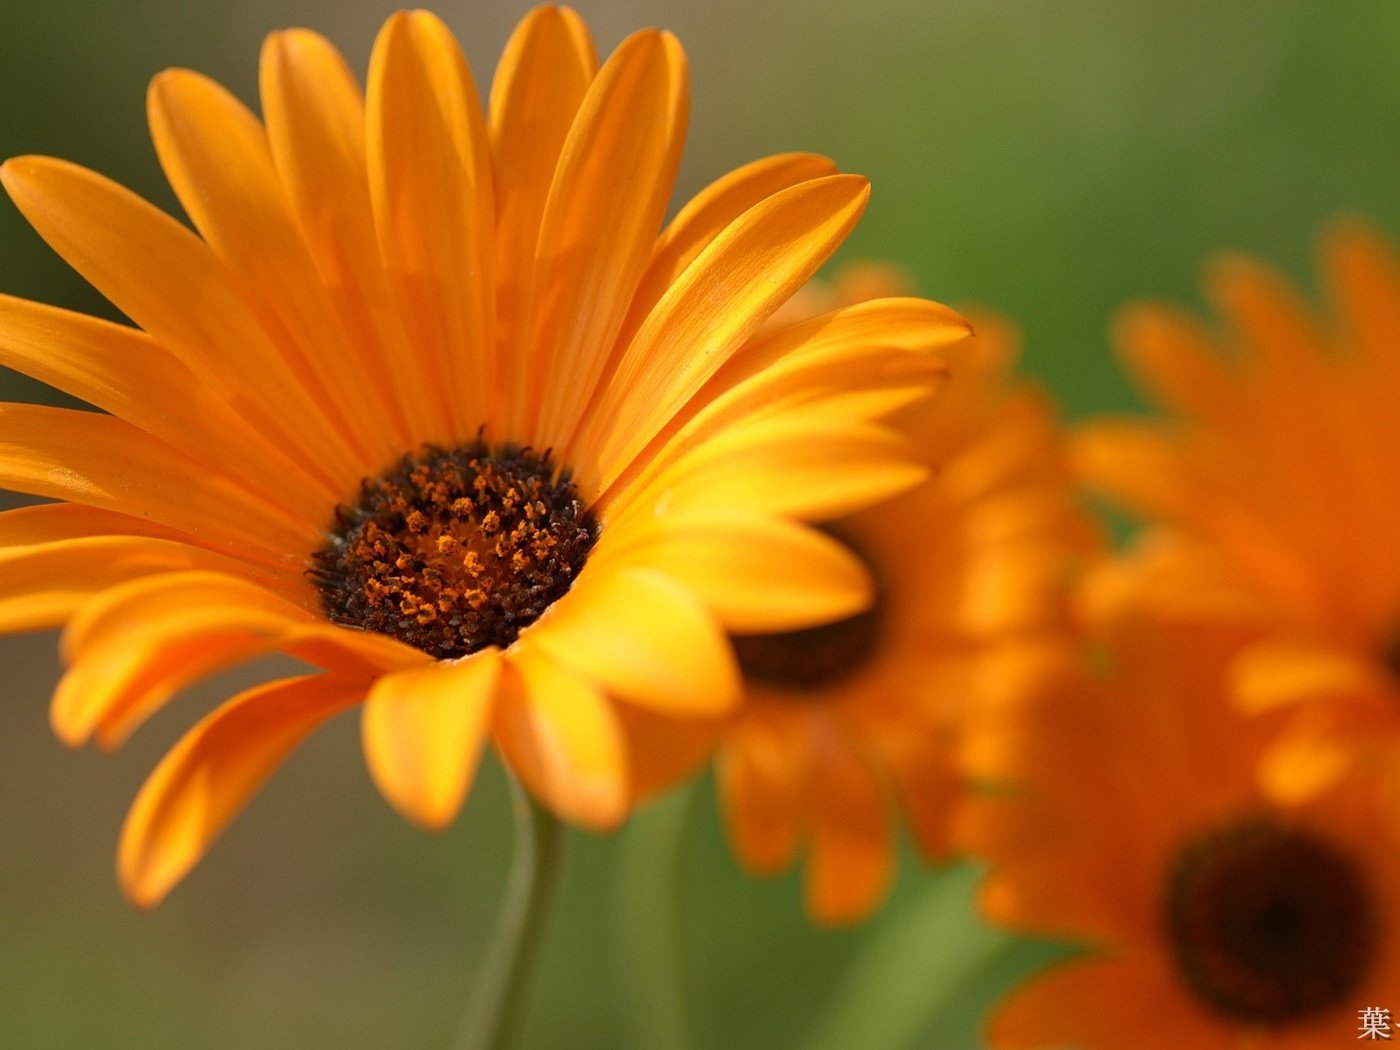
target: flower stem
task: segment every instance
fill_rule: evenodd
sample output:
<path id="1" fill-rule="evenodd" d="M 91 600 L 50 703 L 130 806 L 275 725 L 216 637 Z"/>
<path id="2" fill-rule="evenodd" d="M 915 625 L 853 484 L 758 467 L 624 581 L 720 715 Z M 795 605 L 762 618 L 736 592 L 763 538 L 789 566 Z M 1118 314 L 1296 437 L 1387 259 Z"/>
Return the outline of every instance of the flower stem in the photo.
<path id="1" fill-rule="evenodd" d="M 456 1050 L 510 1050 L 523 1027 L 531 979 L 540 951 L 548 912 L 559 873 L 563 851 L 563 832 L 558 820 L 534 802 L 513 776 L 509 776 L 515 827 L 515 846 L 496 927 L 458 1036 Z"/>
<path id="2" fill-rule="evenodd" d="M 631 1005 L 624 1016 L 629 1045 L 637 1050 L 687 1050 L 687 1018 L 680 931 L 680 910 L 678 878 L 684 835 L 695 794 L 694 784 L 688 784 L 635 813 L 622 837 L 614 880 L 615 896 L 613 910 L 618 981 Z"/>
<path id="3" fill-rule="evenodd" d="M 856 1045 L 865 1050 L 914 1050 L 931 1019 L 960 999 L 981 991 L 966 981 L 1015 942 L 983 925 L 976 917 L 971 898 L 979 873 L 969 864 L 935 876 L 920 896 L 908 902 L 900 913 L 886 915 L 869 933 L 864 949 L 820 1014 L 802 1050 L 845 1050 Z"/>

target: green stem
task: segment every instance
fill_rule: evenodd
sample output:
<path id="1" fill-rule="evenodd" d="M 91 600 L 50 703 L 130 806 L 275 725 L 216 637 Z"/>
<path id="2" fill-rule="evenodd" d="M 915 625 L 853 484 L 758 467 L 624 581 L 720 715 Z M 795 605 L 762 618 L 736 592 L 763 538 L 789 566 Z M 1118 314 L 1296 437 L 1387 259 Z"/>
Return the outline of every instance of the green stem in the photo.
<path id="1" fill-rule="evenodd" d="M 680 933 L 679 895 L 678 890 L 679 855 L 695 789 L 687 784 L 635 814 L 622 838 L 614 880 L 613 910 L 618 980 L 631 1007 L 624 1015 L 629 1045 L 640 1050 L 687 1050 L 687 1028 Z"/>
<path id="2" fill-rule="evenodd" d="M 968 979 L 1007 949 L 1011 939 L 982 925 L 976 918 L 970 899 L 978 873 L 969 865 L 939 874 L 919 897 L 907 903 L 900 913 L 887 915 L 872 931 L 865 946 L 815 1024 L 803 1050 L 847 1050 L 858 1045 L 863 1050 L 912 1050 L 931 1019 L 969 992 Z"/>
<path id="3" fill-rule="evenodd" d="M 512 775 L 508 777 L 512 795 L 516 842 L 497 924 L 457 1039 L 456 1050 L 508 1050 L 514 1045 L 524 1021 L 531 978 L 539 956 L 549 907 L 558 878 L 563 850 L 562 827 L 557 819 L 534 802 Z"/>

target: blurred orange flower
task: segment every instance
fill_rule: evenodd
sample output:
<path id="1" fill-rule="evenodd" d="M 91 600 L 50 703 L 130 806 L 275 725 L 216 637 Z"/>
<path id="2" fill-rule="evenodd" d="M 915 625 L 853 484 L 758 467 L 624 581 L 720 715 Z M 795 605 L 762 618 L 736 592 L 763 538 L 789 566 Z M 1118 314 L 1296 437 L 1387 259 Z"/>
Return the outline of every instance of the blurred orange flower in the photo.
<path id="1" fill-rule="evenodd" d="M 878 591 L 873 608 L 830 625 L 783 633 L 740 633 L 735 642 L 747 697 L 726 724 L 718 762 L 720 790 L 731 840 L 744 865 L 757 874 L 787 868 L 800 846 L 807 849 L 806 900 L 809 913 L 821 923 L 851 922 L 866 916 L 885 896 L 894 868 L 894 812 L 902 807 L 923 852 L 932 859 L 947 855 L 947 819 L 961 782 L 955 759 L 960 722 L 1001 649 L 1064 630 L 1063 595 L 1073 564 L 1092 544 L 1093 533 L 1074 504 L 1052 410 L 1038 388 L 1010 378 L 1020 339 L 1006 321 L 978 315 L 977 336 L 957 349 L 948 380 L 936 397 L 897 416 L 934 477 L 912 492 L 868 511 L 836 519 L 827 530 L 868 564 Z M 836 296 L 883 284 L 853 279 L 875 273 L 864 266 L 837 283 Z"/>
<path id="2" fill-rule="evenodd" d="M 984 707 L 968 738 L 968 764 L 990 783 L 985 793 L 966 800 L 957 838 L 989 863 L 980 903 L 987 918 L 1017 933 L 1071 939 L 1084 949 L 1013 991 L 992 1016 L 986 1037 L 993 1050 L 1072 1047 L 1088 1050 L 1238 1050 L 1265 1046 L 1298 1049 L 1339 1046 L 1358 1039 L 1360 1010 L 1386 1007 L 1400 982 L 1400 854 L 1371 781 L 1354 780 L 1290 809 L 1269 801 L 1259 788 L 1256 765 L 1271 741 L 1278 717 L 1249 718 L 1229 703 L 1223 674 L 1250 634 L 1236 627 L 1158 618 L 1121 606 L 1107 615 L 1093 637 L 1103 674 L 1095 679 L 1061 651 L 1024 654 L 1017 683 L 1007 682 L 998 708 Z"/>
<path id="3" fill-rule="evenodd" d="M 1400 562 L 1392 556 L 1400 513 L 1400 262 L 1375 233 L 1355 223 L 1334 229 L 1322 251 L 1323 277 L 1335 303 L 1336 321 L 1320 321 L 1285 280 L 1256 262 L 1234 257 L 1220 259 L 1210 270 L 1206 288 L 1227 325 L 1212 332 L 1171 306 L 1142 305 L 1124 313 L 1117 328 L 1125 358 L 1145 386 L 1171 413 L 1167 420 L 1117 419 L 1094 423 L 1078 438 L 1077 461 L 1085 478 L 1161 526 L 1144 540 L 1153 564 L 1141 583 L 1159 609 L 1263 625 L 1266 633 L 1231 665 L 1233 693 L 1249 711 L 1288 707 L 1294 715 L 1262 764 L 1265 784 L 1281 800 L 1306 798 L 1360 768 L 1383 778 L 1396 805 L 1400 807 Z"/>
<path id="4" fill-rule="evenodd" d="M 894 434 L 873 421 L 883 393 L 926 390 L 939 367 L 921 352 L 962 338 L 967 325 L 951 310 L 913 299 L 834 313 L 807 327 L 758 335 L 767 318 L 823 263 L 860 217 L 868 185 L 818 156 L 788 153 L 741 168 L 705 190 L 661 230 L 686 128 L 689 74 L 677 40 L 656 30 L 631 35 L 599 69 L 587 29 L 572 11 L 543 6 L 526 17 L 507 46 L 484 112 L 471 73 L 447 27 L 425 11 L 392 16 L 375 43 L 365 95 L 332 45 L 302 29 L 271 35 L 262 54 L 262 122 L 224 89 L 192 71 L 168 71 L 151 84 L 148 115 L 160 160 L 199 236 L 105 178 L 66 162 L 30 156 L 5 163 L 3 185 L 38 232 L 142 330 L 13 299 L 0 300 L 0 360 L 112 413 L 11 405 L 0 409 L 0 484 L 62 501 L 0 516 L 0 626 L 13 631 L 68 624 L 52 723 L 66 742 L 115 745 L 183 686 L 229 665 L 275 649 L 307 659 L 326 672 L 269 683 L 236 697 L 201 723 L 166 757 L 137 798 L 119 846 L 119 876 L 134 902 L 154 904 L 181 878 L 269 773 L 317 724 L 362 700 L 366 762 L 385 796 L 413 821 L 440 828 L 457 814 L 488 736 L 523 782 L 561 817 L 596 828 L 618 824 L 632 796 L 622 720 L 634 711 L 684 719 L 728 711 L 740 692 L 726 630 L 785 628 L 853 614 L 871 601 L 870 581 L 856 556 L 797 519 L 867 504 L 918 480 Z"/>

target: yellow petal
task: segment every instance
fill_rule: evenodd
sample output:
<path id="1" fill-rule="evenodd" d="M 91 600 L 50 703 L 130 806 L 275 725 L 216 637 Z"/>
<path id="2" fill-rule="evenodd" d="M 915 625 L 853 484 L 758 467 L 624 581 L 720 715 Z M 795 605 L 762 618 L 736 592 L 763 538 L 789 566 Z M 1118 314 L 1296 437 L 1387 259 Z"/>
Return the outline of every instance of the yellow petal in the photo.
<path id="1" fill-rule="evenodd" d="M 386 799 L 406 818 L 428 829 L 444 829 L 456 816 L 474 778 L 497 693 L 501 669 L 499 650 L 487 649 L 457 661 L 438 662 L 388 675 L 377 680 L 366 701 L 362 723 L 362 739 L 369 771 Z"/>
<path id="2" fill-rule="evenodd" d="M 680 156 L 688 110 L 688 77 L 683 52 L 673 36 L 653 30 L 636 33 L 623 42 L 591 83 L 565 142 L 540 226 L 538 258 L 528 302 L 525 369 L 510 400 L 518 415 L 507 421 L 507 432 L 535 435 L 538 444 L 561 450 L 609 363 L 611 349 L 659 231 Z"/>
<path id="3" fill-rule="evenodd" d="M 844 545 L 815 530 L 788 521 L 735 512 L 703 512 L 663 519 L 615 533 L 606 549 L 601 542 L 591 557 L 600 565 L 615 558 L 615 564 L 649 567 L 675 580 L 696 594 L 731 632 L 744 633 L 785 631 L 846 617 L 867 608 L 873 599 L 872 583 L 862 563 Z"/>
<path id="4" fill-rule="evenodd" d="M 661 574 L 640 569 L 625 569 L 615 572 L 583 573 L 568 592 L 528 631 L 529 641 L 560 665 L 583 675 L 609 694 L 673 715 L 717 715 L 730 709 L 739 698 L 739 677 L 727 638 L 715 620 L 687 590 Z"/>
<path id="5" fill-rule="evenodd" d="M 123 827 L 117 862 L 119 878 L 127 897 L 138 907 L 155 907 L 193 866 L 274 771 L 311 732 L 331 716 L 360 701 L 366 685 L 361 681 L 317 675 L 262 684 L 229 700 L 189 731 L 158 765 L 139 792 Z"/>
<path id="6" fill-rule="evenodd" d="M 868 182 L 859 176 L 839 175 L 804 183 L 781 192 L 748 210 L 707 246 L 663 296 L 627 348 L 578 440 L 577 463 L 597 463 L 601 487 L 605 488 L 777 307 L 816 271 L 854 227 L 868 200 Z"/>
<path id="7" fill-rule="evenodd" d="M 371 58 L 367 104 L 369 177 L 381 249 L 416 356 L 426 362 L 440 416 L 427 423 L 426 439 L 461 441 L 485 422 L 496 391 L 494 332 L 494 212 L 491 161 L 483 114 L 472 75 L 453 36 L 439 18 L 424 10 L 394 14 L 382 29 Z"/>
<path id="8" fill-rule="evenodd" d="M 596 690 L 530 648 L 519 644 L 508 653 L 507 689 L 496 712 L 494 727 L 495 737 L 511 769 L 543 804 L 563 819 L 590 828 L 605 830 L 617 826 L 625 817 L 628 804 L 628 782 L 623 737 L 613 706 Z"/>

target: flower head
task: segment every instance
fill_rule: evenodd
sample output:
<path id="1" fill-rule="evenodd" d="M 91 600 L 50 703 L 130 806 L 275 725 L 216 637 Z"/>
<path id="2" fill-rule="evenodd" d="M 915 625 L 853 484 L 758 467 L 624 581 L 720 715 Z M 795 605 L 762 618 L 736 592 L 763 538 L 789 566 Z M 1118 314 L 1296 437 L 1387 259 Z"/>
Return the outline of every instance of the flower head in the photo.
<path id="1" fill-rule="evenodd" d="M 813 502 L 858 505 L 872 498 L 866 474 L 908 470 L 877 422 L 882 398 L 926 393 L 939 368 L 921 352 L 962 338 L 966 323 L 936 304 L 906 299 L 837 312 L 800 328 L 759 334 L 767 318 L 823 263 L 861 215 L 867 184 L 812 154 L 763 159 L 714 182 L 661 228 L 685 132 L 688 86 L 684 55 L 669 33 L 637 32 L 599 66 L 586 27 L 569 10 L 543 6 L 525 18 L 507 46 L 484 110 L 463 55 L 443 23 L 424 11 L 392 16 L 374 46 L 366 92 L 325 40 L 301 29 L 272 35 L 262 53 L 261 121 L 219 85 L 186 70 L 157 76 L 148 100 L 158 157 L 197 234 L 96 173 L 46 157 L 15 158 L 0 173 L 10 197 L 50 244 L 140 327 L 126 327 L 15 299 L 0 300 L 0 360 L 88 401 L 106 413 L 16 405 L 0 407 L 0 483 L 59 502 L 1 515 L 0 626 L 13 630 L 68 624 L 52 723 L 67 742 L 114 745 L 187 683 L 265 651 L 290 652 L 322 670 L 244 692 L 201 722 L 157 769 L 135 803 L 118 852 L 121 880 L 134 901 L 153 904 L 184 874 L 272 769 L 323 720 L 362 701 L 366 762 L 387 799 L 423 826 L 445 826 L 463 802 L 484 742 L 493 737 L 510 768 L 558 815 L 591 827 L 615 826 L 633 794 L 624 720 L 658 713 L 677 720 L 727 711 L 740 690 L 725 631 L 851 615 L 870 601 L 870 581 L 849 551 L 798 523 Z M 815 495 L 787 480 L 799 468 L 823 477 Z M 833 451 L 823 468 L 802 452 L 817 440 Z"/>
<path id="2" fill-rule="evenodd" d="M 826 531 L 868 566 L 877 591 L 873 606 L 830 625 L 739 634 L 734 638 L 746 698 L 726 722 L 718 754 L 719 785 L 731 840 L 744 865 L 758 874 L 785 869 L 800 849 L 807 854 L 806 900 L 809 913 L 823 922 L 848 922 L 867 916 L 886 893 L 894 870 L 895 814 L 903 811 L 925 856 L 938 859 L 948 854 L 947 824 L 963 779 L 956 760 L 961 723 L 1003 649 L 1066 634 L 1062 596 L 1073 564 L 1092 544 L 1092 533 L 1075 506 L 1053 413 L 1038 388 L 1009 377 L 1019 338 L 1005 321 L 986 315 L 975 319 L 979 335 L 961 347 L 939 396 L 898 416 L 932 478 L 908 493 L 866 511 L 834 517 L 846 508 L 832 505 Z"/>
<path id="3" fill-rule="evenodd" d="M 1358 1010 L 1384 1002 L 1400 980 L 1400 956 L 1394 925 L 1400 918 L 1400 860 L 1374 784 L 1352 780 L 1297 807 L 1281 807 L 1260 792 L 1255 769 L 1276 728 L 1276 719 L 1245 717 L 1228 702 L 1223 673 L 1248 634 L 1236 628 L 1163 620 L 1127 605 L 1113 609 L 1094 634 L 1103 674 L 1093 678 L 1061 652 L 1027 651 L 998 708 L 983 708 L 968 754 L 989 788 L 964 804 L 958 837 L 990 863 L 980 900 L 987 918 L 1016 932 L 1074 940 L 1084 949 L 1013 991 L 989 1021 L 988 1044 L 997 1050 L 1074 1046 L 1087 1050 L 1231 1050 L 1260 1045 L 1318 1049 L 1357 1038 Z"/>
<path id="4" fill-rule="evenodd" d="M 1372 231 L 1354 224 L 1335 229 L 1322 252 L 1324 276 L 1336 303 L 1336 320 L 1322 322 L 1282 277 L 1242 257 L 1221 259 L 1210 271 L 1207 288 L 1226 324 L 1215 332 L 1169 306 L 1140 306 L 1125 313 L 1118 327 L 1125 358 L 1171 415 L 1160 421 L 1125 419 L 1094 423 L 1079 437 L 1077 458 L 1085 477 L 1154 522 L 1142 554 L 1151 566 L 1137 576 L 1148 601 L 1171 614 L 1255 624 L 1263 633 L 1230 666 L 1236 700 L 1252 711 L 1287 708 L 1293 716 L 1262 764 L 1265 785 L 1280 800 L 1302 799 L 1359 770 L 1390 781 L 1392 798 L 1400 799 L 1400 572 L 1391 552 L 1400 520 L 1400 415 L 1400 373 L 1393 350 L 1400 337 L 1400 262 Z"/>

